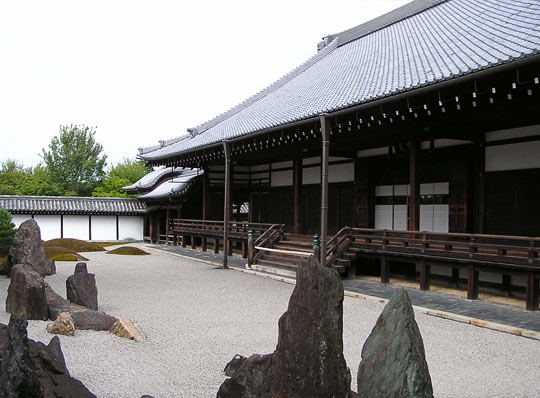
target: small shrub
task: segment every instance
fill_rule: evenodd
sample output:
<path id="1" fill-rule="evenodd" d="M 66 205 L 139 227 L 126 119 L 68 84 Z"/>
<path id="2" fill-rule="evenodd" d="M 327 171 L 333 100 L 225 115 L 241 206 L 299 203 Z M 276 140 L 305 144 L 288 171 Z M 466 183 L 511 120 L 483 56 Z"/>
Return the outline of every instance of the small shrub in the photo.
<path id="1" fill-rule="evenodd" d="M 4 209 L 0 209 L 0 255 L 4 255 L 8 254 L 10 246 L 13 241 L 15 232 L 16 232 L 15 226 L 12 221 L 12 216 L 8 211 Z"/>
<path id="2" fill-rule="evenodd" d="M 107 254 L 128 255 L 149 255 L 150 253 L 144 251 L 138 248 L 129 246 L 124 246 L 108 251 Z"/>
<path id="3" fill-rule="evenodd" d="M 100 245 L 92 242 L 88 242 L 81 240 L 69 238 L 65 238 L 61 239 L 54 239 L 44 242 L 43 245 L 45 247 L 62 247 L 71 250 L 75 252 L 83 252 L 102 251 L 106 250 Z"/>

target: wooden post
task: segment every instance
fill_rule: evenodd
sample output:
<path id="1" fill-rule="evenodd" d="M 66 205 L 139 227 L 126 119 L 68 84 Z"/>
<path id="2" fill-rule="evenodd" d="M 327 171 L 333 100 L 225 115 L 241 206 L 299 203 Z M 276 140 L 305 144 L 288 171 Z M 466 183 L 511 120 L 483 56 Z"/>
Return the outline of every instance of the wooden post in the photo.
<path id="1" fill-rule="evenodd" d="M 385 284 L 390 282 L 390 266 L 388 261 L 387 260 L 385 255 L 381 255 L 380 261 L 381 275 L 381 283 Z"/>
<path id="2" fill-rule="evenodd" d="M 254 253 L 254 244 L 253 233 L 250 229 L 250 231 L 248 231 L 248 268 L 251 269 L 253 263 Z"/>
<path id="3" fill-rule="evenodd" d="M 92 240 L 92 217 L 91 215 L 87 216 L 89 217 L 89 240 Z"/>
<path id="4" fill-rule="evenodd" d="M 526 310 L 533 311 L 537 311 L 539 307 L 539 281 L 536 277 L 534 271 L 527 271 L 526 288 Z"/>
<path id="5" fill-rule="evenodd" d="M 202 219 L 205 220 L 207 219 L 208 207 L 208 187 L 209 183 L 208 168 L 206 168 L 205 170 L 204 168 L 203 180 L 202 207 Z"/>
<path id="6" fill-rule="evenodd" d="M 476 233 L 481 234 L 485 234 L 485 145 L 481 143 L 477 154 L 479 163 L 478 193 L 477 225 L 477 229 Z"/>
<path id="7" fill-rule="evenodd" d="M 231 144 L 224 140 L 223 145 L 225 160 L 225 171 L 224 194 L 224 216 L 223 247 L 223 268 L 228 268 L 228 252 L 227 248 L 228 244 L 230 212 L 230 190 L 231 182 L 230 184 L 231 164 Z"/>
<path id="8" fill-rule="evenodd" d="M 459 286 L 459 268 L 452 268 L 452 277 L 451 275 L 452 281 L 452 285 L 453 283 L 456 287 L 457 289 Z"/>
<path id="9" fill-rule="evenodd" d="M 167 245 L 168 243 L 170 228 L 170 211 L 168 208 L 166 211 L 166 240 L 165 244 Z"/>
<path id="10" fill-rule="evenodd" d="M 468 269 L 468 282 L 467 299 L 471 300 L 475 300 L 478 299 L 479 272 L 475 269 L 473 265 L 470 265 Z"/>
<path id="11" fill-rule="evenodd" d="M 214 252 L 215 254 L 219 253 L 219 240 L 216 236 L 216 238 L 214 238 Z"/>
<path id="12" fill-rule="evenodd" d="M 248 255 L 248 252 L 247 241 L 242 241 L 241 244 L 241 257 L 244 259 L 246 259 Z"/>
<path id="13" fill-rule="evenodd" d="M 510 297 L 512 296 L 511 285 L 511 275 L 507 274 L 503 274 L 502 278 L 502 282 L 503 288 L 507 293 L 508 297 Z"/>
<path id="14" fill-rule="evenodd" d="M 150 243 L 154 243 L 154 236 L 153 229 L 154 231 L 153 220 L 152 213 L 150 213 L 149 216 L 149 229 Z"/>
<path id="15" fill-rule="evenodd" d="M 329 154 L 330 132 L 330 122 L 324 113 L 320 118 L 322 137 L 321 181 L 321 253 L 320 262 L 322 267 L 326 267 L 327 232 L 328 214 L 328 162 Z"/>
<path id="16" fill-rule="evenodd" d="M 187 241 L 185 233 L 182 233 L 182 246 L 183 248 L 187 247 Z"/>
<path id="17" fill-rule="evenodd" d="M 294 225 L 293 230 L 295 234 L 303 234 L 302 219 L 302 211 L 301 194 L 303 173 L 302 164 L 302 158 L 299 157 L 293 160 L 294 198 Z"/>
<path id="18" fill-rule="evenodd" d="M 201 250 L 204 252 L 207 251 L 207 239 L 204 235 L 202 238 L 201 246 Z"/>
<path id="19" fill-rule="evenodd" d="M 410 230 L 415 231 L 419 231 L 419 188 L 420 186 L 418 176 L 418 145 L 417 141 L 411 140 L 410 143 L 410 161 L 409 165 L 410 173 L 410 206 L 409 210 L 410 216 Z"/>
<path id="20" fill-rule="evenodd" d="M 430 289 L 430 265 L 425 261 L 427 260 L 422 260 L 420 263 L 420 289 L 424 291 L 429 291 Z"/>
<path id="21" fill-rule="evenodd" d="M 228 249 L 227 254 L 230 256 L 234 255 L 233 254 L 233 247 L 232 242 L 233 241 L 229 240 L 227 242 L 227 251 Z"/>
<path id="22" fill-rule="evenodd" d="M 195 250 L 196 248 L 196 238 L 193 234 L 191 237 L 191 248 Z"/>
<path id="23" fill-rule="evenodd" d="M 315 234 L 313 240 L 313 256 L 318 262 L 320 258 L 320 245 L 319 238 L 318 234 Z"/>

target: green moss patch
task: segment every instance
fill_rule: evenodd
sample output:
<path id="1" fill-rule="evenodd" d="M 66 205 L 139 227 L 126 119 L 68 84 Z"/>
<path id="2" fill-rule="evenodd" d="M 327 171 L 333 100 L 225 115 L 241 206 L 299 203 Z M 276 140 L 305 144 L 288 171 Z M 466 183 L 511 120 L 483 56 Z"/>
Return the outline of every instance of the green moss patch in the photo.
<path id="1" fill-rule="evenodd" d="M 60 261 L 88 261 L 88 259 L 82 256 L 75 251 L 67 248 L 56 246 L 44 246 L 44 250 L 46 258 L 55 260 L 56 262 L 58 256 L 71 256 L 75 258 L 75 260 L 57 260 Z"/>
<path id="2" fill-rule="evenodd" d="M 124 246 L 108 251 L 107 254 L 128 255 L 148 255 L 151 253 L 145 252 L 145 251 L 135 247 L 127 246 Z"/>
<path id="3" fill-rule="evenodd" d="M 0 265 L 5 261 L 7 260 L 7 256 L 0 256 Z"/>
<path id="4" fill-rule="evenodd" d="M 55 261 L 80 261 L 82 256 L 78 255 L 68 254 L 59 254 L 54 256 L 51 258 Z"/>
<path id="5" fill-rule="evenodd" d="M 55 239 L 47 241 L 43 243 L 44 248 L 47 247 L 60 247 L 71 250 L 75 252 L 86 252 L 101 251 L 105 251 L 102 245 L 92 242 L 88 242 L 76 239 L 68 238 L 62 239 Z"/>

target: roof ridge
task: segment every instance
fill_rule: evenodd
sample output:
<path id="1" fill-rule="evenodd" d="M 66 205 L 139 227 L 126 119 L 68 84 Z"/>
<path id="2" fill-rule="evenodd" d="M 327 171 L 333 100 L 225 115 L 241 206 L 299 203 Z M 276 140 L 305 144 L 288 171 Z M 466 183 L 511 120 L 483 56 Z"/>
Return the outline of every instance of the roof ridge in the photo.
<path id="1" fill-rule="evenodd" d="M 337 48 L 338 42 L 337 40 L 331 42 L 325 47 L 316 53 L 303 63 L 291 71 L 252 96 L 221 114 L 197 126 L 197 127 L 188 129 L 188 131 L 192 132 L 196 135 L 204 132 L 237 113 L 246 107 L 254 103 L 273 91 L 282 86 L 289 81 L 303 72 Z"/>
<path id="2" fill-rule="evenodd" d="M 0 199 L 30 199 L 53 200 L 74 200 L 72 199 L 81 200 L 89 200 L 93 201 L 106 200 L 123 201 L 127 200 L 130 201 L 137 200 L 136 198 L 114 197 L 90 197 L 68 196 L 49 196 L 27 195 L 0 195 Z"/>
<path id="3" fill-rule="evenodd" d="M 331 34 L 323 38 L 329 42 L 338 39 L 338 47 L 361 38 L 410 17 L 415 15 L 449 0 L 413 0 L 413 1 L 382 15 L 364 23 L 336 34 Z"/>

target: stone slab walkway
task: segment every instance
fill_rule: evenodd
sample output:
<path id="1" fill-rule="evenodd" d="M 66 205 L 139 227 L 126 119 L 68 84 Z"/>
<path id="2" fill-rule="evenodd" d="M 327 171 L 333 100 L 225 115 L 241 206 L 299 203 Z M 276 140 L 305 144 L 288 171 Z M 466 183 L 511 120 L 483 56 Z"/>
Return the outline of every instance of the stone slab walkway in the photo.
<path id="1" fill-rule="evenodd" d="M 540 333 L 540 311 L 533 312 L 513 306 L 479 300 L 469 300 L 462 297 L 431 291 L 425 292 L 412 288 L 406 287 L 413 305 L 438 311 L 442 311 L 478 319 L 530 330 Z M 389 299 L 397 285 L 380 283 L 372 281 L 359 279 L 344 279 L 343 283 L 345 290 L 356 293 L 380 298 Z M 203 252 L 178 246 L 152 245 L 152 247 L 183 256 L 204 261 L 215 264 L 222 264 L 223 260 L 222 254 L 216 254 L 212 252 Z M 229 265 L 243 269 L 247 260 L 234 256 L 229 256 Z"/>

